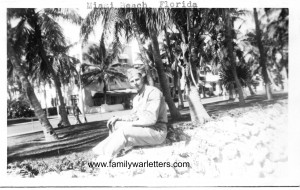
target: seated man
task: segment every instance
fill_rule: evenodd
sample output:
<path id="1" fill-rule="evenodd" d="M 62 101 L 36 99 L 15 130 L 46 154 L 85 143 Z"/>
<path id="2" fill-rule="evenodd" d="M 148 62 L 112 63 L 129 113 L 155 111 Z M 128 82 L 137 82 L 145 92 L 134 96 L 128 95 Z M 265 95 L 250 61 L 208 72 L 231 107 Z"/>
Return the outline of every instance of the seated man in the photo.
<path id="1" fill-rule="evenodd" d="M 127 116 L 115 116 L 108 120 L 107 125 L 111 130 L 112 132 L 108 137 L 92 149 L 97 154 L 110 160 L 122 149 L 126 147 L 135 146 L 157 145 L 163 143 L 167 134 L 167 110 L 165 101 L 162 92 L 155 87 L 146 85 L 141 71 L 136 69 L 129 69 L 127 75 L 130 85 L 137 90 L 138 94 L 133 98 L 133 109 L 131 114 Z"/>

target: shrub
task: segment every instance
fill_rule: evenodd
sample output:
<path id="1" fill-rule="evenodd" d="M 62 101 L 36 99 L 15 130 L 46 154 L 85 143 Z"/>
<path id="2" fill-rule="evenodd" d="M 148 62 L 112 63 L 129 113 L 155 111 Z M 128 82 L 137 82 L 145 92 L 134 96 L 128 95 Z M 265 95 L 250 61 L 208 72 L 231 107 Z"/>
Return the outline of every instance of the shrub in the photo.
<path id="1" fill-rule="evenodd" d="M 223 67 L 220 71 L 220 78 L 223 84 L 225 85 L 226 89 L 229 89 L 229 87 L 232 83 L 236 88 L 235 80 L 232 72 L 230 67 L 228 65 L 227 67 Z M 237 65 L 236 67 L 236 71 L 239 79 L 242 86 L 242 87 L 246 87 L 247 82 L 251 79 L 251 73 L 250 68 L 245 65 Z"/>
<path id="2" fill-rule="evenodd" d="M 30 106 L 28 102 L 20 100 L 12 100 L 14 101 L 9 101 L 7 105 L 7 118 L 10 119 L 17 118 L 30 117 L 34 117 L 35 115 L 34 110 L 30 109 Z"/>

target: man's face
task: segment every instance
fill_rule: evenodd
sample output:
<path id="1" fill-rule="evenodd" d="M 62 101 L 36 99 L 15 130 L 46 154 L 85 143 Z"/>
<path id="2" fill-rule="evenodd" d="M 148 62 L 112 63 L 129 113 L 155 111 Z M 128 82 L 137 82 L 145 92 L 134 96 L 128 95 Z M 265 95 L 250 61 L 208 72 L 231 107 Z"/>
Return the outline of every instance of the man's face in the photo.
<path id="1" fill-rule="evenodd" d="M 129 82 L 131 86 L 132 87 L 138 91 L 139 91 L 143 88 L 144 84 L 142 78 L 139 74 L 136 74 L 132 76 L 129 80 Z"/>

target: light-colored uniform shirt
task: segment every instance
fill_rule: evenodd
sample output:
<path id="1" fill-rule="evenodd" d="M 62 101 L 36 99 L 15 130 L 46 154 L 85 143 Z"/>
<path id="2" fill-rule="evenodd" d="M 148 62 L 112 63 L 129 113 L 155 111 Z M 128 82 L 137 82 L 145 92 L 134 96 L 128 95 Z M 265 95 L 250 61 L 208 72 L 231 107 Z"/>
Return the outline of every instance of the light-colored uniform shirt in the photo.
<path id="1" fill-rule="evenodd" d="M 164 97 L 162 93 L 158 88 L 151 86 L 145 85 L 145 87 L 144 91 L 139 94 L 139 93 L 134 97 L 133 102 L 133 109 L 131 114 L 127 116 L 119 117 L 123 121 L 132 121 L 132 125 L 135 126 L 149 126 L 153 125 L 157 123 L 165 123 L 165 125 L 168 121 L 167 116 L 167 109 Z"/>

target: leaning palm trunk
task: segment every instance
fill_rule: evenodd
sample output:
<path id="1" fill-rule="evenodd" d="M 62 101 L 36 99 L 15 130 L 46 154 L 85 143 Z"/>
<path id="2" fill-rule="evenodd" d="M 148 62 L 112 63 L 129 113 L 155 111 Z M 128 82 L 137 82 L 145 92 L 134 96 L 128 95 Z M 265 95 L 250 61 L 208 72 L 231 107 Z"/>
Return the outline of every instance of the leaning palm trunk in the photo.
<path id="1" fill-rule="evenodd" d="M 197 61 L 197 49 L 194 42 L 194 35 L 192 31 L 190 20 L 193 16 L 193 12 L 189 10 L 187 19 L 188 25 L 188 30 L 189 52 L 189 59 L 188 63 L 187 60 L 184 55 L 184 61 L 187 62 L 186 74 L 187 76 L 187 97 L 190 110 L 191 120 L 191 121 L 195 123 L 202 124 L 210 120 L 210 117 L 204 107 L 201 101 L 201 98 L 199 92 L 199 87 L 198 89 L 196 85 L 197 85 L 198 77 L 196 74 L 196 65 L 195 65 Z"/>
<path id="2" fill-rule="evenodd" d="M 52 76 L 52 78 L 54 81 L 54 82 L 57 92 L 58 98 L 59 96 L 60 106 L 59 112 L 62 121 L 60 123 L 64 126 L 69 126 L 70 124 L 65 107 L 64 99 L 62 95 L 61 86 L 59 79 L 54 70 L 52 64 L 50 64 L 49 60 L 46 55 L 46 54 L 42 41 L 42 32 L 39 25 L 38 25 L 37 21 L 33 23 L 35 24 L 34 25 L 37 38 L 37 44 L 39 47 L 39 54 L 41 58 L 42 59 L 44 60 Z"/>
<path id="3" fill-rule="evenodd" d="M 133 18 L 132 26 L 134 35 L 138 43 L 139 49 L 144 60 L 147 60 L 147 56 L 143 47 L 143 44 L 139 34 L 138 26 L 134 20 Z M 154 82 L 151 70 L 150 71 L 150 67 L 148 63 L 144 63 L 146 74 L 147 72 L 147 79 L 150 86 L 154 86 Z"/>
<path id="4" fill-rule="evenodd" d="M 229 100 L 235 99 L 234 98 L 233 92 L 234 90 L 234 85 L 233 84 L 229 84 Z"/>
<path id="5" fill-rule="evenodd" d="M 239 101 L 240 105 L 244 105 L 245 103 L 244 95 L 240 81 L 237 75 L 236 67 L 235 63 L 233 59 L 230 59 L 233 61 L 231 61 L 233 66 L 232 66 L 231 70 L 234 76 L 235 82 L 237 86 L 239 97 Z M 233 57 L 233 54 L 232 55 Z"/>
<path id="6" fill-rule="evenodd" d="M 284 92 L 288 92 L 288 78 L 286 66 L 284 66 L 281 72 L 283 77 L 283 82 Z"/>
<path id="7" fill-rule="evenodd" d="M 70 124 L 66 110 L 66 106 L 65 105 L 64 100 L 61 89 L 61 84 L 55 72 L 52 67 L 53 66 L 49 66 L 51 74 L 52 74 L 54 82 L 57 92 L 58 97 L 60 102 L 59 111 L 60 109 L 59 113 L 61 117 L 61 124 L 64 126 L 69 126 Z"/>
<path id="8" fill-rule="evenodd" d="M 262 68 L 262 72 L 263 78 L 265 85 L 265 89 L 268 101 L 269 100 L 273 99 L 272 98 L 271 86 L 267 71 L 266 62 L 266 58 L 263 45 L 261 39 L 261 31 L 259 27 L 258 15 L 257 14 L 256 8 L 254 8 L 254 16 L 256 31 L 256 39 L 258 46 L 260 54 L 259 61 L 260 65 Z"/>
<path id="9" fill-rule="evenodd" d="M 198 88 L 194 85 L 192 80 L 191 77 L 187 77 L 188 82 L 187 85 L 187 98 L 190 110 L 191 120 L 192 122 L 202 124 L 210 120 L 210 117 L 204 107 L 201 101 L 201 97 L 200 97 Z"/>
<path id="10" fill-rule="evenodd" d="M 192 123 L 193 122 L 202 124 L 210 120 L 210 117 L 204 107 L 199 96 L 198 88 L 192 85 L 188 88 L 188 94 L 187 98 L 189 106 L 191 118 Z"/>
<path id="11" fill-rule="evenodd" d="M 47 104 L 47 100 L 46 89 L 46 85 L 44 82 L 44 96 L 45 104 L 46 116 L 48 117 L 49 116 Z"/>
<path id="12" fill-rule="evenodd" d="M 181 90 L 181 82 L 178 78 L 178 89 L 177 87 L 178 91 L 178 98 L 179 96 L 178 100 L 179 98 L 178 103 L 178 107 L 180 108 L 184 108 L 184 104 Z"/>
<path id="13" fill-rule="evenodd" d="M 172 71 L 174 81 L 173 79 L 173 86 L 174 86 L 173 90 L 174 94 L 173 92 L 173 98 L 176 98 L 176 91 L 178 88 L 178 74 L 177 70 L 178 64 L 178 60 L 177 60 L 174 62 L 174 55 L 172 53 L 170 39 L 168 35 L 166 27 L 164 27 L 164 32 L 167 45 L 166 51 L 167 51 L 168 58 L 170 65 L 174 63 L 174 65 L 175 63 L 174 67 Z M 178 102 L 179 104 L 179 99 Z"/>
<path id="14" fill-rule="evenodd" d="M 12 97 L 11 92 L 8 85 L 7 86 L 7 91 L 9 96 L 9 100 L 12 101 Z"/>
<path id="15" fill-rule="evenodd" d="M 170 91 L 169 84 L 168 84 L 166 76 L 164 72 L 163 65 L 159 52 L 159 47 L 156 32 L 152 30 L 151 32 L 150 30 L 150 35 L 153 47 L 153 52 L 156 65 L 156 67 L 158 74 L 161 88 L 164 95 L 170 111 L 172 119 L 176 120 L 180 118 L 181 116 L 180 112 L 178 110 L 175 105 L 171 96 Z"/>
<path id="16" fill-rule="evenodd" d="M 251 95 L 255 95 L 255 93 L 252 88 L 250 83 L 248 81 L 246 84 L 249 90 Z"/>
<path id="17" fill-rule="evenodd" d="M 274 80 L 271 72 L 267 69 L 268 76 L 271 84 L 272 84 L 274 88 L 272 88 L 278 91 L 280 90 L 280 86 L 276 84 Z"/>
<path id="18" fill-rule="evenodd" d="M 235 83 L 237 87 L 239 96 L 239 101 L 240 105 L 244 105 L 245 103 L 245 101 L 243 93 L 241 84 L 237 74 L 236 67 L 236 63 L 235 58 L 233 53 L 234 49 L 233 49 L 232 28 L 232 20 L 229 14 L 228 15 L 228 10 L 224 10 L 224 15 L 226 31 L 226 35 L 225 36 L 227 44 L 227 48 L 229 57 L 231 70 L 234 77 Z"/>
<path id="19" fill-rule="evenodd" d="M 178 82 L 178 87 L 179 91 L 178 94 L 181 104 L 181 108 L 184 108 L 184 105 L 183 94 L 181 90 L 182 89 L 181 84 L 182 86 L 181 81 L 182 80 L 186 81 L 186 76 L 184 71 L 184 67 L 182 66 L 178 66 L 177 73 L 178 71 L 178 76 L 180 76 L 180 74 L 179 70 L 181 69 L 182 70 L 181 74 L 182 73 L 181 77 L 179 77 Z M 185 88 L 185 83 L 184 85 L 184 90 Z"/>
<path id="20" fill-rule="evenodd" d="M 22 82 L 23 87 L 25 90 L 27 97 L 29 100 L 32 107 L 34 108 L 35 114 L 38 118 L 41 124 L 43 132 L 44 132 L 46 142 L 47 141 L 54 141 L 58 139 L 58 137 L 52 127 L 43 110 L 42 109 L 40 104 L 29 81 L 19 62 L 19 61 L 13 49 L 9 43 L 8 45 L 8 56 L 10 59 L 12 63 Z"/>

